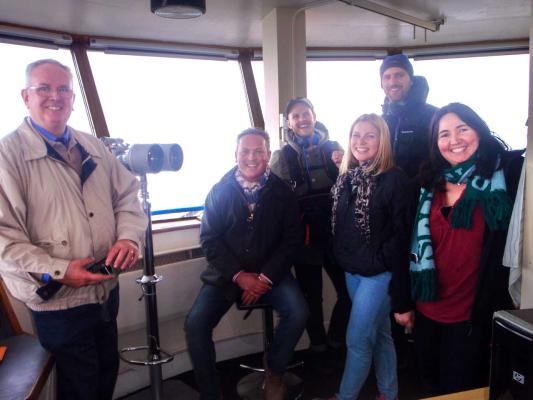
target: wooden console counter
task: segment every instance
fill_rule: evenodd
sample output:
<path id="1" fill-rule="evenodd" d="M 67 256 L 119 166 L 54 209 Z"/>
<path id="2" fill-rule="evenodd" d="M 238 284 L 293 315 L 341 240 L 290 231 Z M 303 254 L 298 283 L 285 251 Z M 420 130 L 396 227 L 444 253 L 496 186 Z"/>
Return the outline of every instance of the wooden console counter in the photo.
<path id="1" fill-rule="evenodd" d="M 489 390 L 486 386 L 485 388 L 481 388 L 467 391 L 444 395 L 423 399 L 421 400 L 488 400 L 489 396 Z"/>

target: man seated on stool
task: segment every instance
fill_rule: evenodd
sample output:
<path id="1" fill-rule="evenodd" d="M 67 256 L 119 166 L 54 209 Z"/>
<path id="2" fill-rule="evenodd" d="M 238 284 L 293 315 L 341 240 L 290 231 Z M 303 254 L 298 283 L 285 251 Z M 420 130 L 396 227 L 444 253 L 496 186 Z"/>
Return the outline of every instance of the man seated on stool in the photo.
<path id="1" fill-rule="evenodd" d="M 186 336 L 188 348 L 202 400 L 213 400 L 222 398 L 215 364 L 216 358 L 212 334 L 214 328 L 239 296 L 243 304 L 250 305 L 258 302 L 270 304 L 280 317 L 266 362 L 265 390 L 264 395 L 266 400 L 283 400 L 285 390 L 282 379 L 285 368 L 291 360 L 294 349 L 303 332 L 308 315 L 307 304 L 290 272 L 293 251 L 298 247 L 300 238 L 296 200 L 290 188 L 271 172 L 268 165 L 270 154 L 268 133 L 251 127 L 237 136 L 236 165 L 211 190 L 207 197 L 200 235 L 201 244 L 209 264 L 201 278 L 204 283 L 185 323 Z"/>

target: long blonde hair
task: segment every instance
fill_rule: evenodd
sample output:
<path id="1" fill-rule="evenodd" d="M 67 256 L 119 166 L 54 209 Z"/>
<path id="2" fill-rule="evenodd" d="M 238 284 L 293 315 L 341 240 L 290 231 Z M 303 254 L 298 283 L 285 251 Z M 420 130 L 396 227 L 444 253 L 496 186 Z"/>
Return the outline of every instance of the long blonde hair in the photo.
<path id="1" fill-rule="evenodd" d="M 340 175 L 344 173 L 349 169 L 353 168 L 359 164 L 351 152 L 351 138 L 354 128 L 358 123 L 365 122 L 372 124 L 377 129 L 380 140 L 376 156 L 367 168 L 367 172 L 372 171 L 376 175 L 385 172 L 394 166 L 394 162 L 390 140 L 390 134 L 387 124 L 383 118 L 373 113 L 360 115 L 352 124 L 349 133 L 347 147 L 346 145 L 347 150 L 344 154 L 339 170 Z"/>

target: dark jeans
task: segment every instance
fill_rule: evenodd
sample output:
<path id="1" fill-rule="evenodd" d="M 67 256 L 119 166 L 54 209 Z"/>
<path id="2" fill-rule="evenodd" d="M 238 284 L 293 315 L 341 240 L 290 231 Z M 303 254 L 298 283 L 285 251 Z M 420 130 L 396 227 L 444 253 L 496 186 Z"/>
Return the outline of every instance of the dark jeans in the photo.
<path id="1" fill-rule="evenodd" d="M 419 376 L 424 397 L 438 395 L 466 390 L 482 386 L 484 382 L 483 376 L 489 374 L 486 365 L 486 353 L 483 349 L 487 344 L 485 339 L 486 335 L 480 328 L 469 321 L 447 324 L 434 321 L 417 312 L 415 318 L 415 324 L 414 335 L 418 366 Z"/>
<path id="2" fill-rule="evenodd" d="M 325 262 L 324 267 L 334 286 L 337 296 L 337 300 L 335 304 L 331 315 L 329 328 L 327 336 L 324 328 L 323 301 L 322 293 L 323 289 L 322 270 L 322 266 L 318 265 L 300 264 L 294 265 L 296 278 L 307 302 L 309 306 L 310 316 L 305 326 L 311 342 L 310 349 L 317 351 L 326 350 L 328 343 L 335 347 L 344 345 L 346 342 L 346 331 L 350 314 L 351 306 L 351 301 L 348 294 L 343 270 L 336 265 L 330 262 Z"/>
<path id="3" fill-rule="evenodd" d="M 55 358 L 58 383 L 58 400 L 103 400 L 112 399 L 113 392 L 117 377 L 119 364 L 117 326 L 116 321 L 119 305 L 119 291 L 117 286 L 110 294 L 108 301 L 104 304 L 90 304 L 59 311 L 32 312 L 39 339 L 43 347 L 50 351 Z"/>
<path id="4" fill-rule="evenodd" d="M 221 398 L 218 376 L 216 369 L 216 357 L 214 344 L 212 338 L 212 332 L 220 320 L 233 304 L 226 296 L 223 289 L 212 285 L 204 284 L 189 313 L 185 322 L 185 329 L 188 348 L 202 400 Z M 308 309 L 305 301 L 292 275 L 288 274 L 281 282 L 276 285 L 260 299 L 260 302 L 269 303 L 278 314 L 280 319 L 275 331 L 273 341 L 268 356 L 267 363 L 268 367 L 273 373 L 282 374 L 292 358 L 294 349 L 303 332 L 308 315 Z"/>

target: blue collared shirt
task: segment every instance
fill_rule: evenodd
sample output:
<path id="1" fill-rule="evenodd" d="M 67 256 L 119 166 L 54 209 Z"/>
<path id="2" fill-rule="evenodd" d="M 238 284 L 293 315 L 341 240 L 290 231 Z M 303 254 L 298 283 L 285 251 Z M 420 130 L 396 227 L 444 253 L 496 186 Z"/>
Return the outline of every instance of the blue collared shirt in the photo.
<path id="1" fill-rule="evenodd" d="M 39 125 L 34 121 L 30 118 L 32 125 L 39 133 L 50 141 L 58 142 L 62 143 L 67 149 L 70 141 L 70 133 L 67 126 L 65 129 L 61 136 L 57 136 L 47 130 Z"/>

